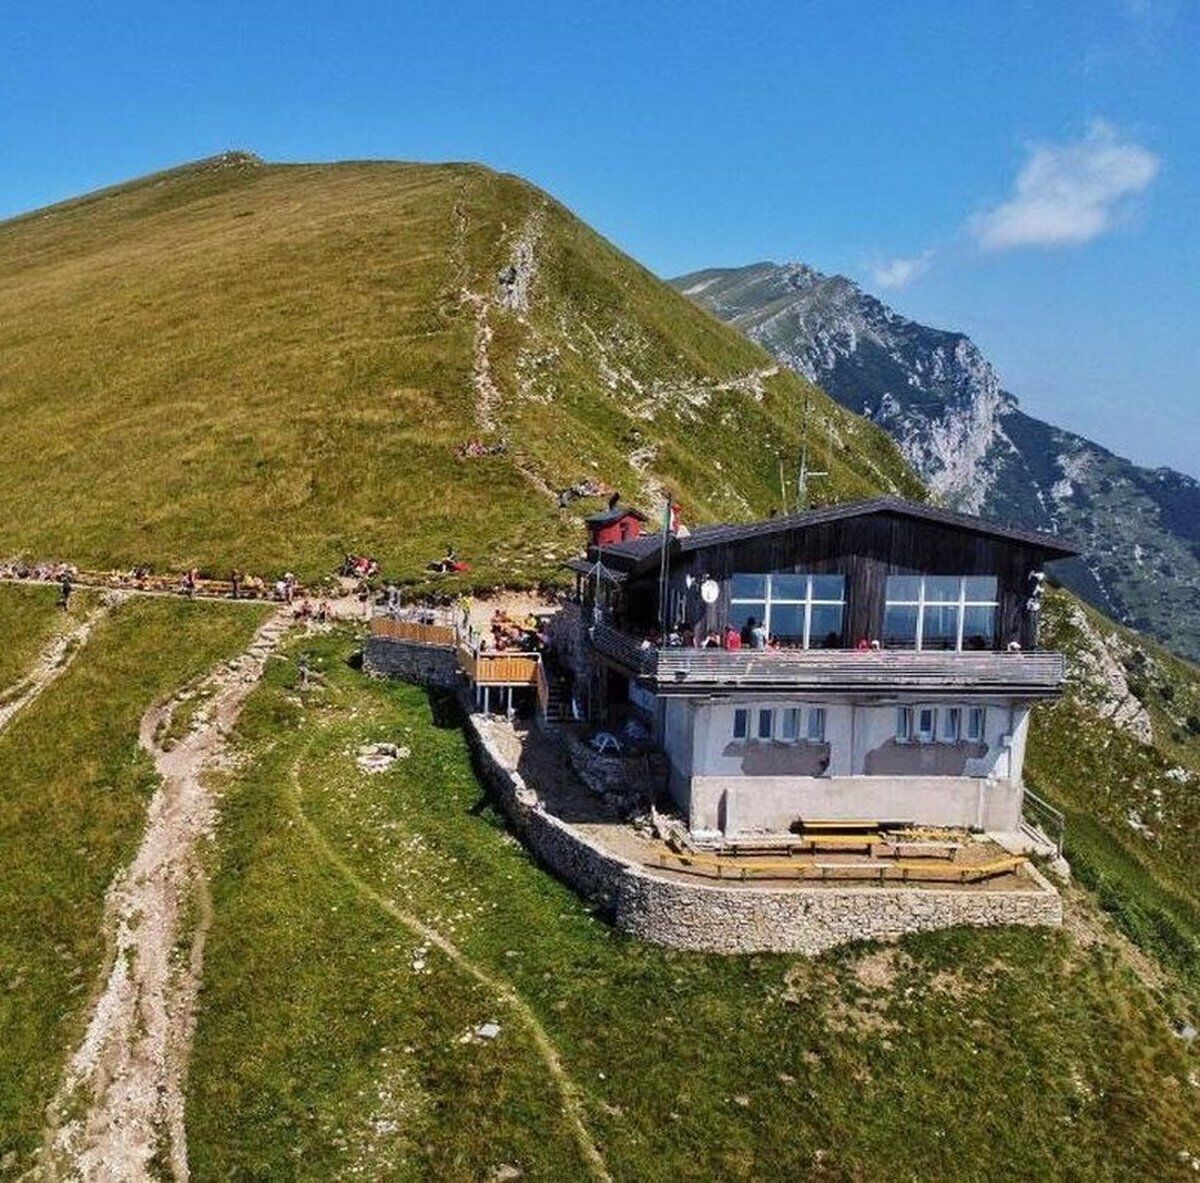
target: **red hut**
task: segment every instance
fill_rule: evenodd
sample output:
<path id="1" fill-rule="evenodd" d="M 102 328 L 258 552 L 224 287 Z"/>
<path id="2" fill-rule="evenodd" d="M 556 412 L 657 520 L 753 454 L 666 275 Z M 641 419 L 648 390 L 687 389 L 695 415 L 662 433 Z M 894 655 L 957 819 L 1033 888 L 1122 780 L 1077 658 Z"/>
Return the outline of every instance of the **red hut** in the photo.
<path id="1" fill-rule="evenodd" d="M 589 534 L 589 546 L 594 547 L 608 546 L 638 538 L 641 533 L 642 526 L 647 520 L 646 516 L 634 508 L 618 505 L 600 513 L 589 516 L 585 519 Z"/>

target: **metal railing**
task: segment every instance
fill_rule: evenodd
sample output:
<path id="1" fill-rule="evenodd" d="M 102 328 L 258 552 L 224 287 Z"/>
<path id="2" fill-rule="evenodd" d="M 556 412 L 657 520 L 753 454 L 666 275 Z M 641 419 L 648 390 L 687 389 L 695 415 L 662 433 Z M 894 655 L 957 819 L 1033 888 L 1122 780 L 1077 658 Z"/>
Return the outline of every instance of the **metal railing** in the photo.
<path id="1" fill-rule="evenodd" d="M 1054 692 L 1065 678 L 1065 661 L 1061 653 L 1043 651 L 999 652 L 994 651 L 810 650 L 654 648 L 607 624 L 599 623 L 590 630 L 591 643 L 599 653 L 620 663 L 635 675 L 669 685 L 732 683 L 750 686 L 775 683 L 821 687 L 854 686 L 907 686 L 933 688 L 979 687 Z"/>
<path id="2" fill-rule="evenodd" d="M 1062 855 L 1064 847 L 1066 822 L 1065 815 L 1058 809 L 1026 787 L 1024 793 L 1022 811 L 1022 821 L 1025 826 L 1033 831 L 1036 836 L 1044 837 L 1048 845 L 1053 846 L 1056 857 Z"/>

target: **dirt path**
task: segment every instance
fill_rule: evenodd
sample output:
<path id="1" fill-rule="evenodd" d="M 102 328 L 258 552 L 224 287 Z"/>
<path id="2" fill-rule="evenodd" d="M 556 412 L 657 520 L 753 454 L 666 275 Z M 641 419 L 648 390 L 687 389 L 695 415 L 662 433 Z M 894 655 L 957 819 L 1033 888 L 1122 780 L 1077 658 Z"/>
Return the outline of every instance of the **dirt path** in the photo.
<path id="1" fill-rule="evenodd" d="M 4 730 L 14 717 L 30 705 L 66 670 L 77 653 L 83 648 L 96 624 L 120 598 L 117 594 L 109 593 L 86 615 L 55 634 L 40 653 L 23 681 L 19 683 L 12 698 L 0 704 L 0 731 Z"/>
<path id="2" fill-rule="evenodd" d="M 169 721 L 177 699 L 151 709 L 142 718 L 138 741 L 153 759 L 162 782 L 149 803 L 145 834 L 130 866 L 113 881 L 106 903 L 106 923 L 114 944 L 112 966 L 82 1041 L 68 1063 L 66 1077 L 52 1105 L 43 1163 L 45 1177 L 129 1182 L 170 1176 L 179 1181 L 189 1177 L 184 1121 L 184 1088 L 209 912 L 207 885 L 201 860 L 202 845 L 213 835 L 216 804 L 207 774 L 222 764 L 228 733 L 291 620 L 279 612 L 260 627 L 245 653 L 213 670 L 201 692 L 212 693 L 190 732 L 169 750 L 159 746 L 160 728 Z"/>
<path id="3" fill-rule="evenodd" d="M 400 907 L 361 878 L 304 811 L 300 793 L 299 770 L 302 756 L 291 766 L 289 802 L 295 817 L 318 852 L 365 898 L 401 925 L 446 955 L 455 966 L 475 979 L 511 1010 L 528 1031 L 560 1096 L 578 1146 L 593 1178 L 601 1183 L 612 1183 L 606 1163 L 587 1126 L 581 1090 L 565 1069 L 556 1047 L 534 1011 L 509 983 L 493 975 L 467 956 L 438 930 Z"/>

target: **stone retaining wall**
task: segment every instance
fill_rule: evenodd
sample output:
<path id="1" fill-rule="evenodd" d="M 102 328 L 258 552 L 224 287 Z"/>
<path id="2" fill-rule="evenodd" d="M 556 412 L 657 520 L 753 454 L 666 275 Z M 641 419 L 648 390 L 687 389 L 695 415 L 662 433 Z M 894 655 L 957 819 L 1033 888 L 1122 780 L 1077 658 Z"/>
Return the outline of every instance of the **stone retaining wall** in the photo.
<path id="1" fill-rule="evenodd" d="M 478 772 L 528 847 L 541 862 L 583 896 L 600 904 L 611 914 L 617 897 L 617 885 L 629 865 L 591 841 L 560 819 L 544 810 L 534 790 L 527 785 L 519 771 L 509 767 L 486 735 L 487 722 L 478 716 L 468 714 L 466 732 Z"/>
<path id="2" fill-rule="evenodd" d="M 853 940 L 890 938 L 906 933 L 968 924 L 980 926 L 1056 926 L 1062 923 L 1062 899 L 1045 878 L 1029 866 L 1027 890 L 861 887 L 720 887 L 660 876 L 611 854 L 541 807 L 536 793 L 504 759 L 487 734 L 487 722 L 469 714 L 466 730 L 478 771 L 536 858 L 582 895 L 601 904 L 619 929 L 653 942 L 677 948 L 730 954 L 772 951 L 814 954 Z"/>
<path id="3" fill-rule="evenodd" d="M 461 679 L 456 650 L 452 648 L 371 635 L 364 644 L 363 669 L 372 674 L 397 677 L 409 682 L 444 689 L 454 689 L 460 685 Z"/>
<path id="4" fill-rule="evenodd" d="M 1032 866 L 1027 890 L 1011 890 L 862 887 L 730 889 L 657 877 L 632 867 L 621 881 L 614 915 L 619 928 L 649 941 L 690 950 L 735 953 L 771 951 L 816 954 L 843 943 L 861 939 L 887 939 L 907 933 L 964 925 L 987 926 L 1056 926 L 1062 923 L 1062 898 Z"/>

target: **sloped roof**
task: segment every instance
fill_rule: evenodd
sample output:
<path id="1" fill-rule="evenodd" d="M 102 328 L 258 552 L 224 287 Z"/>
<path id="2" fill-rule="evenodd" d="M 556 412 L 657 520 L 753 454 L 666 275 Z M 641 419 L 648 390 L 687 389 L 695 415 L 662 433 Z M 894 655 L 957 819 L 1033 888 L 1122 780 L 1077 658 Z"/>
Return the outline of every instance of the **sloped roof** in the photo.
<path id="1" fill-rule="evenodd" d="M 566 568 L 590 578 L 598 578 L 602 581 L 613 584 L 618 584 L 624 582 L 628 576 L 626 572 L 614 570 L 601 562 L 590 561 L 584 558 L 572 558 L 563 564 Z"/>
<path id="2" fill-rule="evenodd" d="M 614 523 L 628 517 L 634 517 L 643 522 L 648 520 L 645 514 L 635 508 L 624 506 L 619 506 L 589 516 L 584 519 L 589 526 L 602 526 Z"/>
<path id="3" fill-rule="evenodd" d="M 734 523 L 699 526 L 686 535 L 673 537 L 672 547 L 681 553 L 861 516 L 892 515 L 912 518 L 1026 545 L 1042 551 L 1050 558 L 1070 557 L 1079 553 L 1078 548 L 1055 535 L 991 522 L 975 516 L 889 496 L 883 496 L 862 501 L 826 506 L 748 523 Z M 624 565 L 634 565 L 660 552 L 662 535 L 654 533 L 604 547 L 605 558 L 624 561 Z"/>

